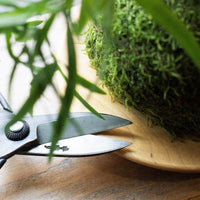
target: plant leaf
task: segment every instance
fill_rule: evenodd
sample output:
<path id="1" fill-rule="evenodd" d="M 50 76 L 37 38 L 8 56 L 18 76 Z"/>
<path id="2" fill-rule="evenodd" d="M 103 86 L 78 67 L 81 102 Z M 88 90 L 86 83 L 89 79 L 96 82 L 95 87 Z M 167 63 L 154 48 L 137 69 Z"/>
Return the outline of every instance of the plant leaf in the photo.
<path id="1" fill-rule="evenodd" d="M 82 0 L 81 9 L 79 18 L 78 22 L 73 24 L 73 26 L 75 34 L 81 34 L 81 33 L 83 29 L 86 25 L 89 20 L 97 21 L 96 20 L 99 14 L 102 14 L 103 16 L 103 26 L 105 27 L 105 31 L 109 30 L 108 27 L 110 27 L 111 22 L 114 9 L 114 0 L 97 0 L 99 1 L 93 0 Z"/>
<path id="2" fill-rule="evenodd" d="M 12 84 L 13 78 L 16 70 L 17 64 L 18 66 L 19 61 L 18 57 L 15 56 L 12 50 L 12 45 L 10 41 L 11 37 L 11 33 L 10 32 L 6 32 L 5 37 L 6 35 L 6 43 L 8 52 L 10 56 L 14 61 L 14 65 L 12 70 L 11 73 L 9 81 L 8 94 L 9 98 L 10 96 L 10 95 Z"/>
<path id="3" fill-rule="evenodd" d="M 95 92 L 101 94 L 107 94 L 105 92 L 94 84 L 82 77 L 78 75 L 77 78 L 77 84 L 79 84 L 88 89 L 92 92 Z"/>
<path id="4" fill-rule="evenodd" d="M 87 2 L 87 0 L 82 0 L 80 15 L 79 19 L 77 23 L 73 23 L 73 27 L 75 34 L 78 34 L 76 35 L 80 34 L 87 23 L 89 19 L 89 17 L 87 11 L 86 11 L 88 7 Z"/>
<path id="5" fill-rule="evenodd" d="M 47 36 L 47 34 L 53 21 L 55 17 L 55 16 L 53 13 L 46 22 L 44 26 L 41 30 L 38 31 L 37 42 L 35 48 L 35 54 L 34 52 L 35 56 L 38 52 L 43 42 Z"/>
<path id="6" fill-rule="evenodd" d="M 30 94 L 26 101 L 19 111 L 12 119 L 7 125 L 7 128 L 17 121 L 22 119 L 25 115 L 27 113 L 32 110 L 33 106 L 43 93 L 48 85 L 51 83 L 52 79 L 53 76 L 56 70 L 57 70 L 56 63 L 55 63 L 48 65 L 39 71 L 37 75 L 35 75 L 31 84 L 32 86 L 30 92 Z"/>
<path id="7" fill-rule="evenodd" d="M 83 99 L 79 93 L 75 90 L 75 93 L 74 94 L 77 99 L 90 111 L 97 116 L 103 119 L 104 119 L 101 114 L 97 113 L 99 112 L 97 111 L 89 104 Z M 58 69 L 63 77 L 68 84 L 69 79 L 68 81 L 68 79 L 59 66 L 58 64 L 57 68 L 58 66 Z"/>
<path id="8" fill-rule="evenodd" d="M 100 118 L 104 119 L 101 114 L 96 111 L 90 104 L 88 104 L 86 100 L 82 98 L 80 94 L 76 91 L 75 92 L 75 96 L 88 110 Z"/>
<path id="9" fill-rule="evenodd" d="M 6 35 L 6 43 L 8 52 L 10 56 L 15 62 L 16 63 L 20 62 L 19 61 L 18 57 L 15 56 L 12 50 L 12 46 L 10 41 L 11 37 L 11 33 L 9 32 L 8 32 L 4 35 Z"/>
<path id="10" fill-rule="evenodd" d="M 69 4 L 64 0 L 56 0 L 58 1 L 52 0 L 42 0 L 38 1 L 23 1 L 24 5 L 18 8 L 17 6 L 14 10 L 0 13 L 0 28 L 7 28 L 14 27 L 18 25 L 22 25 L 26 23 L 28 19 L 34 16 L 40 15 L 45 13 L 46 14 L 52 13 L 53 14 L 57 13 L 63 10 Z M 12 1 L 9 3 L 12 4 Z M 0 2 L 1 4 L 1 0 Z"/>
<path id="11" fill-rule="evenodd" d="M 1 13 L 0 14 L 0 28 L 10 27 L 13 26 L 25 24 L 28 18 L 32 17 L 34 14 L 38 13 L 38 14 L 42 12 L 42 8 L 44 8 L 44 6 L 40 7 L 38 7 L 37 3 L 33 3 L 28 6 L 28 7 L 16 9 L 12 11 Z"/>
<path id="12" fill-rule="evenodd" d="M 69 22 L 67 22 L 67 46 L 69 55 L 68 62 L 69 63 L 68 70 L 69 77 L 68 79 L 68 83 L 66 88 L 64 97 L 62 99 L 62 103 L 58 117 L 57 121 L 55 124 L 54 131 L 52 137 L 52 142 L 50 151 L 49 160 L 50 161 L 53 155 L 53 151 L 55 150 L 57 142 L 59 139 L 65 126 L 67 125 L 66 122 L 66 120 L 69 114 L 69 110 L 73 99 L 75 90 L 77 73 L 76 70 L 76 58 L 75 53 L 74 44 L 71 31 L 69 24 Z"/>

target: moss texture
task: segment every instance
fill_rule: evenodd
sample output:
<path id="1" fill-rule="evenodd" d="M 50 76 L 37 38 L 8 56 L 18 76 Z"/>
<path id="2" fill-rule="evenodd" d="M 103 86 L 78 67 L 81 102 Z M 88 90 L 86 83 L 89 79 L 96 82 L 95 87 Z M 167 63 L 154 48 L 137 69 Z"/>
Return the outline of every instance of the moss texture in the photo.
<path id="1" fill-rule="evenodd" d="M 124 104 L 135 108 L 145 114 L 155 125 L 159 125 L 165 128 L 173 135 L 180 136 L 186 136 L 190 138 L 195 138 L 200 136 L 200 72 L 183 50 L 177 43 L 174 38 L 167 33 L 147 14 L 143 10 L 134 0 L 116 0 L 115 7 L 114 18 L 110 34 L 109 43 L 101 26 L 101 20 L 95 25 L 91 25 L 87 33 L 86 44 L 86 49 L 92 64 L 97 70 L 97 72 L 103 84 L 108 88 L 115 99 Z M 176 15 L 186 24 L 188 29 L 192 31 L 200 44 L 200 1 L 196 0 L 164 0 L 165 3 L 170 6 Z"/>

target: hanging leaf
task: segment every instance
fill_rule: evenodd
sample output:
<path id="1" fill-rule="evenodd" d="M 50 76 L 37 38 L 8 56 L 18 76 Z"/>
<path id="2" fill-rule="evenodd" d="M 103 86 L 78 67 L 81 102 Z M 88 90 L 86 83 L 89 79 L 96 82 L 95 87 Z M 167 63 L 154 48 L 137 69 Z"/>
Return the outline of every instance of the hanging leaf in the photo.
<path id="1" fill-rule="evenodd" d="M 13 124 L 19 120 L 20 120 L 30 111 L 31 111 L 34 105 L 44 92 L 46 88 L 52 81 L 53 76 L 57 68 L 55 63 L 48 65 L 39 71 L 37 75 L 36 74 L 31 84 L 32 87 L 31 88 L 30 93 L 28 98 L 17 114 L 14 117 L 7 125 L 7 127 L 11 126 Z"/>
<path id="2" fill-rule="evenodd" d="M 16 8 L 10 11 L 2 12 L 0 14 L 0 28 L 9 28 L 14 27 L 18 25 L 22 25 L 26 23 L 28 19 L 30 19 L 32 17 L 44 14 L 55 14 L 62 11 L 65 7 L 70 5 L 64 0 L 56 0 L 58 1 L 52 0 L 42 0 L 38 1 L 21 1 L 17 7 L 16 4 L 11 1 L 9 1 L 9 6 L 13 5 Z M 3 0 L 2 5 L 5 5 L 5 1 L 4 2 Z M 0 3 L 1 5 L 1 0 Z"/>
<path id="3" fill-rule="evenodd" d="M 52 139 L 52 143 L 50 151 L 49 159 L 50 161 L 53 155 L 53 151 L 55 150 L 57 142 L 61 136 L 65 126 L 67 125 L 66 122 L 67 117 L 68 117 L 71 104 L 74 96 L 75 90 L 77 73 L 76 68 L 76 57 L 75 53 L 74 44 L 70 27 L 68 21 L 67 23 L 67 49 L 69 54 L 68 61 L 69 64 L 68 69 L 68 74 L 69 74 L 68 78 L 68 82 L 65 93 L 64 97 L 60 100 L 62 100 L 62 104 L 60 110 L 57 121 L 55 124 L 54 133 L 53 131 Z"/>
<path id="4" fill-rule="evenodd" d="M 84 78 L 80 76 L 77 76 L 77 84 L 79 84 L 86 88 L 92 92 L 98 93 L 101 94 L 106 94 L 104 91 L 94 84 Z"/>
<path id="5" fill-rule="evenodd" d="M 74 23 L 73 26 L 75 34 L 81 34 L 83 30 L 87 24 L 89 20 L 96 21 L 96 19 L 100 16 L 98 15 L 102 15 L 104 20 L 103 21 L 103 26 L 107 29 L 105 29 L 106 31 L 109 27 L 112 21 L 113 12 L 114 10 L 113 8 L 114 4 L 114 0 L 97 0 L 99 1 L 93 0 L 82 0 L 80 15 L 78 21 L 79 22 Z"/>
<path id="6" fill-rule="evenodd" d="M 74 96 L 85 106 L 88 110 L 97 116 L 103 119 L 104 119 L 101 114 L 100 114 L 88 103 L 87 102 L 87 101 L 83 99 L 79 93 L 75 90 Z M 59 66 L 58 64 L 58 67 L 57 65 L 58 69 L 63 77 L 68 84 L 69 79 L 68 81 L 68 79 Z M 99 89 L 101 90 L 100 87 Z M 77 81 L 78 83 L 78 80 Z"/>
<path id="7" fill-rule="evenodd" d="M 75 96 L 88 110 L 97 116 L 102 119 L 104 119 L 100 113 L 99 115 L 99 111 L 98 113 L 89 103 L 88 104 L 86 100 L 82 98 L 80 94 L 77 92 L 75 92 Z"/>

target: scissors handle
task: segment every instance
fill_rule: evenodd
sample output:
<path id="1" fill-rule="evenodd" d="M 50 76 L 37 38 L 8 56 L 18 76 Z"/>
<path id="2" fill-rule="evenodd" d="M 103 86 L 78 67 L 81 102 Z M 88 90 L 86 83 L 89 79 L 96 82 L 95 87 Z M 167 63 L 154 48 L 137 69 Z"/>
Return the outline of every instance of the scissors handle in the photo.
<path id="1" fill-rule="evenodd" d="M 4 110 L 5 110 L 12 113 L 12 110 L 8 103 L 2 94 L 0 92 L 0 103 Z"/>
<path id="2" fill-rule="evenodd" d="M 6 159 L 2 158 L 1 160 L 0 158 L 0 170 L 6 162 Z"/>

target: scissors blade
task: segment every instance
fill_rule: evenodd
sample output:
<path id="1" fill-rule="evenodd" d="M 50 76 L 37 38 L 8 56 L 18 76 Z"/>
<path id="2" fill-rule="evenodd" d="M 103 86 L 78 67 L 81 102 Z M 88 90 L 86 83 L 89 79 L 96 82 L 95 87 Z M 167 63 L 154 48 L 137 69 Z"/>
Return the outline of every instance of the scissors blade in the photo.
<path id="1" fill-rule="evenodd" d="M 94 115 L 89 115 L 71 118 L 66 119 L 67 122 L 65 126 L 64 125 L 64 130 L 60 139 L 66 139 L 83 135 L 91 134 L 116 128 L 127 125 L 133 123 L 128 120 L 115 116 L 111 115 L 103 114 L 102 115 L 104 119 L 102 119 Z M 37 139 L 40 145 L 41 144 L 42 144 L 50 142 L 54 129 L 55 125 L 56 121 L 48 123 L 38 125 L 37 130 Z"/>
<path id="2" fill-rule="evenodd" d="M 65 157 L 77 157 L 90 156 L 108 153 L 114 151 L 121 149 L 130 145 L 132 143 L 128 142 L 119 140 L 102 136 L 92 135 L 83 135 L 85 136 L 76 137 L 68 139 L 59 140 L 59 141 L 54 152 L 54 156 Z M 51 143 L 46 143 L 38 146 L 28 151 L 20 152 L 18 152 L 18 154 L 29 155 L 46 156 L 50 153 Z"/>

